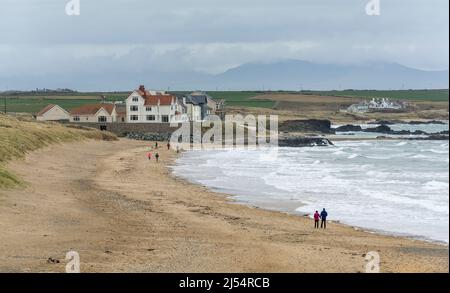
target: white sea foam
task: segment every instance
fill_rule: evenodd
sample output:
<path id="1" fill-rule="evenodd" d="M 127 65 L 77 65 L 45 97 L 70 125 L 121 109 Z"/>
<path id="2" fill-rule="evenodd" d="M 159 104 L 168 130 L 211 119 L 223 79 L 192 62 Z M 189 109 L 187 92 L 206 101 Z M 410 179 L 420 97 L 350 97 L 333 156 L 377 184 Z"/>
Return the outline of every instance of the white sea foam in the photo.
<path id="1" fill-rule="evenodd" d="M 403 144 L 393 141 L 337 142 L 335 147 L 294 148 L 279 148 L 277 154 L 255 150 L 195 151 L 184 154 L 173 169 L 176 174 L 219 191 L 235 194 L 238 200 L 275 209 L 282 207 L 287 211 L 309 214 L 325 207 L 329 211 L 330 219 L 372 230 L 421 237 L 448 243 L 449 209 L 449 185 L 448 144 L 436 141 L 413 141 Z M 302 204 L 293 204 L 293 200 Z"/>

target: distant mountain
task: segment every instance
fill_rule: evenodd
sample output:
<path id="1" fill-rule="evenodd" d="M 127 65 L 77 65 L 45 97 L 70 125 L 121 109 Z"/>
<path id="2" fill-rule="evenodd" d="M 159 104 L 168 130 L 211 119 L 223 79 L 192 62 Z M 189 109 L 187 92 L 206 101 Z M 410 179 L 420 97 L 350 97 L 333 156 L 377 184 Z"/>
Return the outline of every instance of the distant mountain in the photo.
<path id="1" fill-rule="evenodd" d="M 285 60 L 280 62 L 266 63 L 248 63 L 215 75 L 186 70 L 187 71 L 162 71 L 154 69 L 150 70 L 151 65 L 142 70 L 124 68 L 120 74 L 111 70 L 86 70 L 85 72 L 69 71 L 65 74 L 40 75 L 33 72 L 27 75 L 18 76 L 12 75 L 0 79 L 0 84 L 8 85 L 10 89 L 24 90 L 33 90 L 37 88 L 71 88 L 81 91 L 126 91 L 135 87 L 140 84 L 145 84 L 148 88 L 179 90 L 277 90 L 328 90 L 351 89 L 441 89 L 448 88 L 449 71 L 426 71 L 410 68 L 394 63 L 375 63 L 360 65 L 323 64 L 296 60 Z"/>
<path id="2" fill-rule="evenodd" d="M 410 68 L 394 63 L 376 63 L 360 65 L 348 65 L 322 64 L 296 60 L 286 60 L 273 63 L 251 63 L 242 65 L 215 76 L 216 83 L 226 88 L 241 89 L 270 89 L 275 90 L 282 89 L 297 90 L 302 88 L 319 90 L 340 89 L 419 89 L 448 88 L 449 71 L 427 71 Z"/>

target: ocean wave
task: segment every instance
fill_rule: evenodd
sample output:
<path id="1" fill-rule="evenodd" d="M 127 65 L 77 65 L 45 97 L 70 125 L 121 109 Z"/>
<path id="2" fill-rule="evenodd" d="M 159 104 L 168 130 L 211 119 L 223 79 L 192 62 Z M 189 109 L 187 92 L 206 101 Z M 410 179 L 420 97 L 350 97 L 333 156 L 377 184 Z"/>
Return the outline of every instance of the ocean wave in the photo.
<path id="1" fill-rule="evenodd" d="M 430 190 L 447 190 L 447 192 L 449 188 L 449 184 L 448 182 L 444 182 L 432 180 L 427 182 L 422 185 L 423 189 Z"/>
<path id="2" fill-rule="evenodd" d="M 353 159 L 361 156 L 357 154 L 352 154 L 346 158 L 351 159 Z"/>
<path id="3" fill-rule="evenodd" d="M 199 182 L 217 190 L 237 195 L 239 200 L 257 205 L 258 201 L 277 202 L 292 205 L 294 200 L 302 204 L 296 211 L 310 213 L 325 207 L 329 212 L 331 219 L 366 228 L 420 236 L 435 240 L 448 241 L 448 202 L 449 198 L 448 167 L 448 155 L 440 149 L 442 142 L 414 141 L 399 145 L 398 141 L 366 141 L 367 146 L 353 141 L 337 142 L 335 148 L 280 148 L 275 160 L 265 160 L 266 153 L 259 151 L 232 151 L 226 152 L 210 151 L 183 154 L 174 168 L 175 173 L 194 182 Z M 444 221 L 436 221 L 436 217 L 441 217 Z M 395 221 L 385 220 L 395 217 Z M 354 216 L 363 213 L 364 217 Z"/>

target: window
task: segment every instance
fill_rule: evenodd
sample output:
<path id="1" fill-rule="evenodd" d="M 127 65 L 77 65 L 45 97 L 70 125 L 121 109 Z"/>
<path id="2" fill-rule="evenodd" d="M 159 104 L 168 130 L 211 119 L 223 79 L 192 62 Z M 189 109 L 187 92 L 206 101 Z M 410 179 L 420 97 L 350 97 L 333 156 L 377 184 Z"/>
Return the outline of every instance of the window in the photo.
<path id="1" fill-rule="evenodd" d="M 138 121 L 139 120 L 139 116 L 137 115 L 131 115 L 130 118 L 131 121 Z"/>
<path id="2" fill-rule="evenodd" d="M 167 115 L 162 115 L 162 122 L 166 123 L 169 122 L 169 116 Z"/>
<path id="3" fill-rule="evenodd" d="M 125 122 L 125 117 L 122 117 L 121 120 L 123 122 Z"/>
<path id="4" fill-rule="evenodd" d="M 133 97 L 132 100 L 134 102 L 138 102 L 139 100 L 139 98 L 137 97 Z"/>
<path id="5" fill-rule="evenodd" d="M 133 105 L 131 106 L 130 107 L 130 111 L 134 112 L 138 111 L 138 106 L 134 105 Z"/>
<path id="6" fill-rule="evenodd" d="M 73 121 L 77 121 L 76 122 L 80 121 L 80 117 L 79 116 L 75 116 L 74 118 L 73 116 Z"/>
<path id="7" fill-rule="evenodd" d="M 146 111 L 152 111 L 152 107 L 148 106 L 146 107 Z"/>
<path id="8" fill-rule="evenodd" d="M 155 115 L 147 115 L 146 118 L 147 121 L 155 121 L 156 119 Z"/>
<path id="9" fill-rule="evenodd" d="M 98 122 L 107 122 L 107 117 L 105 116 L 99 116 L 98 118 Z"/>

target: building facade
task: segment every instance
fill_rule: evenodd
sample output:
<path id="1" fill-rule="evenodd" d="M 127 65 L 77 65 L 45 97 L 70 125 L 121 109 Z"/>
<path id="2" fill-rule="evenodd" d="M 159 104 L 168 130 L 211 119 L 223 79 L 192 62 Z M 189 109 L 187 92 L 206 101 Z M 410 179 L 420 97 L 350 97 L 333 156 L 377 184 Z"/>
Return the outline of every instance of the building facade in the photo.
<path id="1" fill-rule="evenodd" d="M 105 104 L 97 104 L 85 105 L 71 110 L 70 115 L 70 122 L 83 123 L 81 122 L 92 123 L 110 123 L 117 122 L 117 113 L 115 108 L 115 104 L 103 103 Z"/>
<path id="2" fill-rule="evenodd" d="M 126 106 L 126 123 L 177 123 L 189 121 L 186 108 L 180 99 L 173 95 L 162 92 L 151 91 L 147 91 L 143 85 L 137 90 L 133 91 L 128 97 L 125 102 Z"/>
<path id="3" fill-rule="evenodd" d="M 53 104 L 46 106 L 46 107 L 36 114 L 36 120 L 39 121 L 69 121 L 70 119 L 70 113 L 61 107 L 57 105 L 52 105 Z"/>

